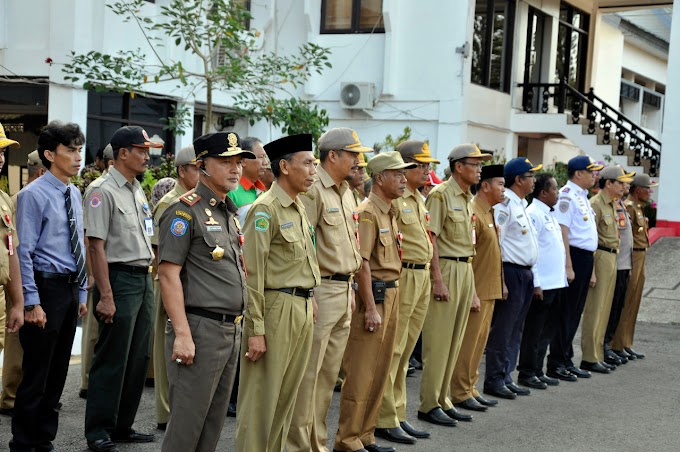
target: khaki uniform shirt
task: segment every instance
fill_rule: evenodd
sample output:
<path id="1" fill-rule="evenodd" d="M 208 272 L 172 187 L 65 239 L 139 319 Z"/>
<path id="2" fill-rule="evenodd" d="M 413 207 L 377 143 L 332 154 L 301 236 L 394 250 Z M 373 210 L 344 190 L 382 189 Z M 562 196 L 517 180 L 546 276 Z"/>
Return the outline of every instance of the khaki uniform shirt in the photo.
<path id="1" fill-rule="evenodd" d="M 164 213 L 168 206 L 174 203 L 183 195 L 188 192 L 177 180 L 172 190 L 165 194 L 153 208 L 154 226 L 154 234 L 151 238 L 151 244 L 158 247 L 159 241 L 159 232 L 158 228 L 161 216 Z"/>
<path id="2" fill-rule="evenodd" d="M 368 261 L 371 272 L 372 280 L 394 281 L 400 277 L 401 269 L 400 247 L 398 227 L 396 221 L 396 210 L 393 205 L 387 203 L 372 192 L 366 201 L 358 207 L 359 215 L 359 221 L 360 253 L 362 258 Z"/>
<path id="3" fill-rule="evenodd" d="M 648 221 L 644 214 L 643 207 L 644 207 L 643 203 L 630 199 L 625 202 L 625 206 L 628 212 L 632 226 L 633 240 L 633 247 L 636 249 L 647 249 L 649 246 L 648 231 Z"/>
<path id="4" fill-rule="evenodd" d="M 428 196 L 425 203 L 430 213 L 430 229 L 437 238 L 438 253 L 440 257 L 467 257 L 475 255 L 475 251 L 472 239 L 472 208 L 470 203 L 472 196 L 469 190 L 464 193 L 453 177 L 433 188 Z"/>
<path id="5" fill-rule="evenodd" d="M 16 214 L 15 204 L 9 196 L 4 192 L 0 190 L 0 214 L 2 217 L 0 224 L 0 285 L 4 286 L 10 282 L 9 263 L 9 250 L 12 249 L 12 254 L 16 253 L 16 248 L 19 244 L 18 237 L 16 231 Z"/>
<path id="6" fill-rule="evenodd" d="M 358 218 L 354 200 L 346 180 L 338 187 L 331 177 L 322 167 L 318 165 L 317 170 L 318 178 L 307 193 L 300 193 L 300 199 L 305 208 L 311 226 L 315 229 L 316 247 L 321 277 L 337 274 L 349 275 L 357 272 L 361 266 L 361 257 L 358 250 Z"/>
<path id="7" fill-rule="evenodd" d="M 240 225 L 235 216 L 237 208 L 231 199 L 221 200 L 206 186 L 199 183 L 194 191 L 181 196 L 178 201 L 166 208 L 159 221 L 159 262 L 167 261 L 182 266 L 180 274 L 183 290 L 185 306 L 201 308 L 222 314 L 240 315 L 247 301 L 246 280 L 242 250 Z"/>
<path id="8" fill-rule="evenodd" d="M 618 249 L 620 244 L 616 214 L 615 201 L 608 196 L 602 189 L 596 195 L 592 197 L 590 201 L 592 209 L 595 213 L 598 233 L 598 245 L 609 248 Z"/>
<path id="9" fill-rule="evenodd" d="M 433 253 L 433 248 L 429 233 L 429 222 L 430 216 L 426 208 L 422 197 L 418 191 L 414 192 L 410 191 L 407 186 L 403 196 L 393 201 L 393 204 L 397 211 L 396 219 L 399 229 L 403 236 L 403 253 L 402 258 L 404 262 L 420 264 L 426 264 L 431 261 Z"/>
<path id="10" fill-rule="evenodd" d="M 151 211 L 144 193 L 139 183 L 135 178 L 131 184 L 115 167 L 111 167 L 107 177 L 100 178 L 93 182 L 85 202 L 84 215 L 87 219 L 87 237 L 101 239 L 106 241 L 105 248 L 108 263 L 120 263 L 138 266 L 149 266 L 153 257 L 150 238 L 147 232 L 147 225 L 153 230 L 153 223 Z"/>
<path id="11" fill-rule="evenodd" d="M 480 300 L 494 300 L 502 298 L 502 262 L 498 228 L 495 223 L 493 207 L 485 201 L 475 196 L 471 202 L 473 212 L 476 237 L 476 255 L 472 263 L 474 274 L 476 293 Z"/>
<path id="12" fill-rule="evenodd" d="M 249 299 L 244 317 L 249 336 L 265 335 L 264 317 L 265 313 L 265 289 L 298 288 L 312 289 L 320 284 L 320 273 L 313 241 L 313 229 L 309 222 L 303 205 L 297 196 L 294 201 L 275 181 L 269 191 L 263 194 L 256 200 L 246 216 L 243 228 L 245 239 L 244 255 L 246 264 L 249 271 L 248 279 Z"/>

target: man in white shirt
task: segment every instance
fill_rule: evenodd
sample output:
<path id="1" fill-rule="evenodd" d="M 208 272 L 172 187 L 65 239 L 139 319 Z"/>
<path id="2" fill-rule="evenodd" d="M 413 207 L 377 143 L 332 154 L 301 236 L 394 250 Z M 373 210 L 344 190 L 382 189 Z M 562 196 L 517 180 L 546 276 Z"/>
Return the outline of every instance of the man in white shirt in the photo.
<path id="1" fill-rule="evenodd" d="M 511 372 L 516 368 L 524 322 L 531 302 L 534 287 L 532 269 L 538 258 L 538 242 L 535 229 L 525 210 L 527 203 L 524 198 L 534 190 L 534 172 L 541 169 L 543 165 L 533 166 L 529 160 L 522 156 L 509 161 L 504 168 L 506 196 L 503 202 L 494 206 L 494 216 L 496 223 L 500 228 L 500 241 L 503 264 L 504 280 L 508 290 L 507 300 L 497 302 L 494 311 L 493 318 L 486 349 L 486 367 L 484 387 L 484 393 L 507 399 L 514 399 L 518 395 L 530 395 L 530 390 L 518 386 L 512 381 Z"/>
<path id="2" fill-rule="evenodd" d="M 521 385 L 537 389 L 546 389 L 548 385 L 555 386 L 559 384 L 559 380 L 543 374 L 543 363 L 546 352 L 559 322 L 560 305 L 564 302 L 567 284 L 566 267 L 566 256 L 560 226 L 554 215 L 554 207 L 558 199 L 558 192 L 556 180 L 550 173 L 542 173 L 536 179 L 533 194 L 533 202 L 526 210 L 537 232 L 539 251 L 537 263 L 533 268 L 534 283 L 533 298 L 525 322 L 520 351 L 518 381 Z"/>

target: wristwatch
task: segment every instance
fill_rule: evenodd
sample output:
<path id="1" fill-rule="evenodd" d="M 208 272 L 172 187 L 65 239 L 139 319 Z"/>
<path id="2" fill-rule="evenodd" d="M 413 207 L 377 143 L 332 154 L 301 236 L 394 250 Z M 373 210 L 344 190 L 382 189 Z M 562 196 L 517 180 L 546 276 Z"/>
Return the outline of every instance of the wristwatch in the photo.
<path id="1" fill-rule="evenodd" d="M 29 305 L 24 307 L 24 310 L 27 312 L 29 312 L 35 309 L 36 306 L 39 306 L 39 304 L 34 304 L 36 305 Z"/>

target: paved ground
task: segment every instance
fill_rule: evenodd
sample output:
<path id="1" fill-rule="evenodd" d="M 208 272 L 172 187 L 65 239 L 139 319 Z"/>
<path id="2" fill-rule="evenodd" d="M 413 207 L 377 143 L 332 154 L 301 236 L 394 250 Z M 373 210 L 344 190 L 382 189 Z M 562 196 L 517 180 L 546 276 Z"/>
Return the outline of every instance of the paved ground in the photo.
<path id="1" fill-rule="evenodd" d="M 591 379 L 568 383 L 543 391 L 533 391 L 530 396 L 504 402 L 486 413 L 476 414 L 472 423 L 461 423 L 455 428 L 430 426 L 416 420 L 416 403 L 408 407 L 412 423 L 418 427 L 430 429 L 434 436 L 413 446 L 398 446 L 399 451 L 421 452 L 438 450 L 495 451 L 545 450 L 558 451 L 679 451 L 680 443 L 677 434 L 679 425 L 680 386 L 677 382 L 677 374 L 680 367 L 680 329 L 680 239 L 662 239 L 650 250 L 647 286 L 636 337 L 636 348 L 649 354 L 646 359 L 629 363 L 610 375 L 595 375 Z M 85 402 L 77 397 L 80 365 L 73 365 L 70 370 L 63 402 L 60 430 L 55 446 L 62 451 L 86 451 L 86 445 L 82 435 Z M 153 389 L 146 388 L 135 426 L 140 431 L 154 431 Z M 227 418 L 218 451 L 234 450 L 235 420 Z M 120 451 L 159 451 L 162 432 L 157 432 L 158 442 L 146 445 L 121 445 Z M 9 417 L 0 416 L 0 450 L 5 450 L 10 436 Z M 417 401 L 420 378 L 419 374 L 407 380 L 409 401 Z M 338 416 L 338 397 L 336 393 L 329 418 L 329 431 L 336 431 Z"/>

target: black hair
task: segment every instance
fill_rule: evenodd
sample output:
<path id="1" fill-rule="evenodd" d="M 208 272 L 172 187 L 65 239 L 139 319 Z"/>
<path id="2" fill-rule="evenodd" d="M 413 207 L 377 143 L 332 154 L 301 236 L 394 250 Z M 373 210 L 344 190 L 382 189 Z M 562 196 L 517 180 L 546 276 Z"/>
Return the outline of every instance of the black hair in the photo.
<path id="1" fill-rule="evenodd" d="M 544 172 L 537 175 L 536 176 L 534 188 L 532 195 L 532 198 L 537 199 L 539 198 L 542 191 L 547 191 L 550 185 L 550 180 L 554 178 L 553 174 L 548 172 Z"/>
<path id="2" fill-rule="evenodd" d="M 261 141 L 259 138 L 250 136 L 241 139 L 241 149 L 248 151 L 252 151 L 252 150 L 256 143 L 261 143 Z"/>
<path id="3" fill-rule="evenodd" d="M 97 152 L 96 157 L 97 159 L 102 160 L 104 159 L 104 148 L 102 148 Z"/>
<path id="4" fill-rule="evenodd" d="M 281 173 L 280 164 L 282 160 L 290 161 L 292 157 L 293 153 L 290 153 L 283 155 L 271 161 L 271 169 L 275 179 L 279 178 Z"/>
<path id="5" fill-rule="evenodd" d="M 568 179 L 572 179 L 574 177 L 577 170 L 572 169 L 568 169 Z"/>
<path id="6" fill-rule="evenodd" d="M 64 123 L 60 121 L 52 121 L 43 127 L 38 138 L 38 152 L 44 166 L 49 170 L 51 166 L 51 162 L 46 158 L 44 154 L 46 150 L 56 152 L 57 147 L 60 145 L 68 146 L 72 145 L 79 146 L 83 145 L 85 140 L 84 136 L 78 124 L 72 123 Z"/>
<path id="7" fill-rule="evenodd" d="M 606 185 L 606 181 L 610 179 L 606 179 L 602 178 L 598 180 L 598 186 L 600 189 L 604 189 Z"/>
<path id="8" fill-rule="evenodd" d="M 511 177 L 504 177 L 505 184 L 505 188 L 507 189 L 513 186 L 515 183 L 516 177 L 519 175 L 515 175 Z"/>

